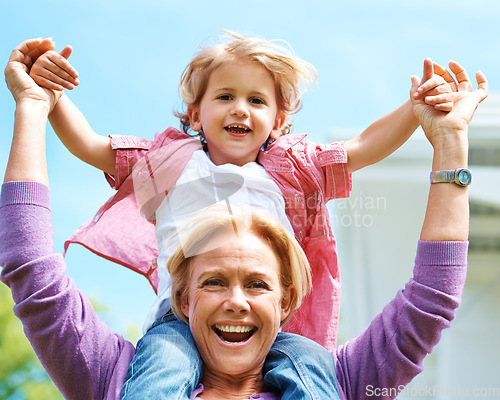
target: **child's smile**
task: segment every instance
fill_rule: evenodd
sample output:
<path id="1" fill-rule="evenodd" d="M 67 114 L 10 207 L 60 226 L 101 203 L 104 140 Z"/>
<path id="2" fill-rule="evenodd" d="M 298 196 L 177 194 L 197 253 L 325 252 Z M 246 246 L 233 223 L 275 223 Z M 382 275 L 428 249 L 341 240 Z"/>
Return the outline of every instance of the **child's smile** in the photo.
<path id="1" fill-rule="evenodd" d="M 278 112 L 275 83 L 270 73 L 262 66 L 254 62 L 235 60 L 226 63 L 213 71 L 209 79 L 205 93 L 199 105 L 189 109 L 191 125 L 194 130 L 198 131 L 202 128 L 206 138 L 209 154 L 212 161 L 218 165 L 229 163 L 241 166 L 249 162 L 255 161 L 259 151 L 270 135 L 274 138 L 278 138 L 280 129 L 285 117 L 284 113 Z"/>
<path id="2" fill-rule="evenodd" d="M 240 136 L 244 136 L 250 132 L 251 132 L 251 129 L 246 126 L 242 124 L 233 124 L 226 127 L 225 128 L 227 132 L 231 135 Z"/>

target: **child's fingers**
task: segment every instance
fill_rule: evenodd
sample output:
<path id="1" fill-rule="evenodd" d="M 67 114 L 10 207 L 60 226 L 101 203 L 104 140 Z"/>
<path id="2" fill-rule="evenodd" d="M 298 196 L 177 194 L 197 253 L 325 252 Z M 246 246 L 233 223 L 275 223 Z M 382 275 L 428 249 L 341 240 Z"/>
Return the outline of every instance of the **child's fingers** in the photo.
<path id="1" fill-rule="evenodd" d="M 78 79 L 71 76 L 65 63 L 65 59 L 56 53 L 52 54 L 47 54 L 42 57 L 35 63 L 30 72 L 30 74 L 35 80 L 35 77 L 39 77 L 71 90 L 79 83 Z M 36 83 L 40 84 L 42 83 L 38 82 Z"/>
<path id="2" fill-rule="evenodd" d="M 452 91 L 451 90 L 448 84 L 444 80 L 441 76 L 435 75 L 423 83 L 419 86 L 416 93 L 415 98 L 422 98 L 426 96 L 439 94 L 444 93 Z"/>
<path id="3" fill-rule="evenodd" d="M 67 60 L 70 56 L 72 52 L 72 47 L 68 45 L 64 47 L 63 50 L 62 50 L 58 53 Z"/>
<path id="4" fill-rule="evenodd" d="M 427 92 L 438 87 L 443 85 L 445 83 L 443 79 L 440 77 L 436 75 L 434 75 L 434 76 L 423 83 L 419 86 L 418 91 L 422 93 Z"/>
<path id="5" fill-rule="evenodd" d="M 427 104 L 435 106 L 440 105 L 450 104 L 453 105 L 453 94 L 450 92 L 445 92 L 447 93 L 443 93 L 435 95 L 429 95 L 425 97 L 425 101 Z"/>
<path id="6" fill-rule="evenodd" d="M 43 77 L 44 76 L 36 75 L 32 75 L 32 77 L 36 84 L 47 89 L 52 90 L 61 91 L 65 89 L 71 89 L 67 87 L 63 87 L 63 86 L 53 81 Z"/>
<path id="7" fill-rule="evenodd" d="M 55 52 L 51 52 L 47 57 L 49 61 L 50 61 L 55 65 L 62 71 L 59 75 L 62 76 L 68 76 L 76 79 L 79 75 L 75 68 L 68 62 L 65 56 Z M 69 58 L 69 55 L 71 52 L 68 55 Z"/>
<path id="8" fill-rule="evenodd" d="M 50 89 L 61 90 L 59 87 L 68 89 L 72 90 L 75 86 L 74 78 L 70 77 L 65 71 L 61 69 L 56 65 L 48 61 L 46 62 L 39 62 L 34 65 L 31 70 L 30 75 L 35 81 L 38 85 L 43 86 Z M 55 86 L 47 86 L 45 82 L 52 82 Z"/>
<path id="9" fill-rule="evenodd" d="M 79 75 L 75 68 L 67 61 L 70 56 L 72 53 L 72 47 L 68 45 L 61 52 L 57 53 L 58 57 L 54 60 L 59 66 L 69 73 L 72 77 L 77 78 Z"/>
<path id="10" fill-rule="evenodd" d="M 441 103 L 434 105 L 434 108 L 437 110 L 445 112 L 449 112 L 452 111 L 453 107 L 453 102 L 449 102 L 445 103 Z"/>

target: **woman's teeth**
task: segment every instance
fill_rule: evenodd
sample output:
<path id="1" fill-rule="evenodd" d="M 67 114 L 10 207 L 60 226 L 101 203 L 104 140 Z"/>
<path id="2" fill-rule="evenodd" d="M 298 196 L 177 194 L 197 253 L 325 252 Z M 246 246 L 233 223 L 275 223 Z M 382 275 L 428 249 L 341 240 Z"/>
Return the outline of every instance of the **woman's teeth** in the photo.
<path id="1" fill-rule="evenodd" d="M 255 326 L 251 326 L 227 325 L 215 325 L 215 331 L 220 338 L 224 341 L 234 343 L 247 341 L 253 335 L 256 328 Z"/>
<path id="2" fill-rule="evenodd" d="M 219 325 L 215 325 L 216 329 L 222 332 L 227 332 L 246 333 L 251 331 L 256 328 L 253 326 L 243 326 L 225 325 L 227 326 Z"/>

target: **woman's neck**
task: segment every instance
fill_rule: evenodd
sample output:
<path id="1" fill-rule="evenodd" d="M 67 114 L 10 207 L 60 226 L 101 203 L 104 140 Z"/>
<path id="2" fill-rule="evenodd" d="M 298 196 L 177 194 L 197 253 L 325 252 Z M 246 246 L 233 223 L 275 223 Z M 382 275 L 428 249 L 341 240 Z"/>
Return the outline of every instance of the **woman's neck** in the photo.
<path id="1" fill-rule="evenodd" d="M 244 399 L 249 399 L 251 395 L 265 392 L 265 391 L 261 369 L 256 373 L 250 373 L 243 375 L 238 375 L 234 376 L 225 374 L 217 374 L 213 373 L 209 370 L 205 370 L 201 382 L 204 387 L 203 393 L 200 396 L 205 400 L 210 400 L 215 399 L 219 400 L 223 398 L 228 400 L 235 399 L 239 400 Z"/>

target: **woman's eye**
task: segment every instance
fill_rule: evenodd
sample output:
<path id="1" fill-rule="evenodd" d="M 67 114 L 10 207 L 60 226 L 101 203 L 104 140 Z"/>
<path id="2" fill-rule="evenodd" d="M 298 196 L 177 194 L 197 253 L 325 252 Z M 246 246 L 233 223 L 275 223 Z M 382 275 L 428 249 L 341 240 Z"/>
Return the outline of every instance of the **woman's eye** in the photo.
<path id="1" fill-rule="evenodd" d="M 209 279 L 203 283 L 203 286 L 213 287 L 220 286 L 222 284 L 220 280 L 214 279 Z"/>
<path id="2" fill-rule="evenodd" d="M 265 282 L 259 281 L 255 281 L 251 283 L 250 286 L 253 289 L 261 289 L 268 290 L 269 288 L 269 287 Z"/>

